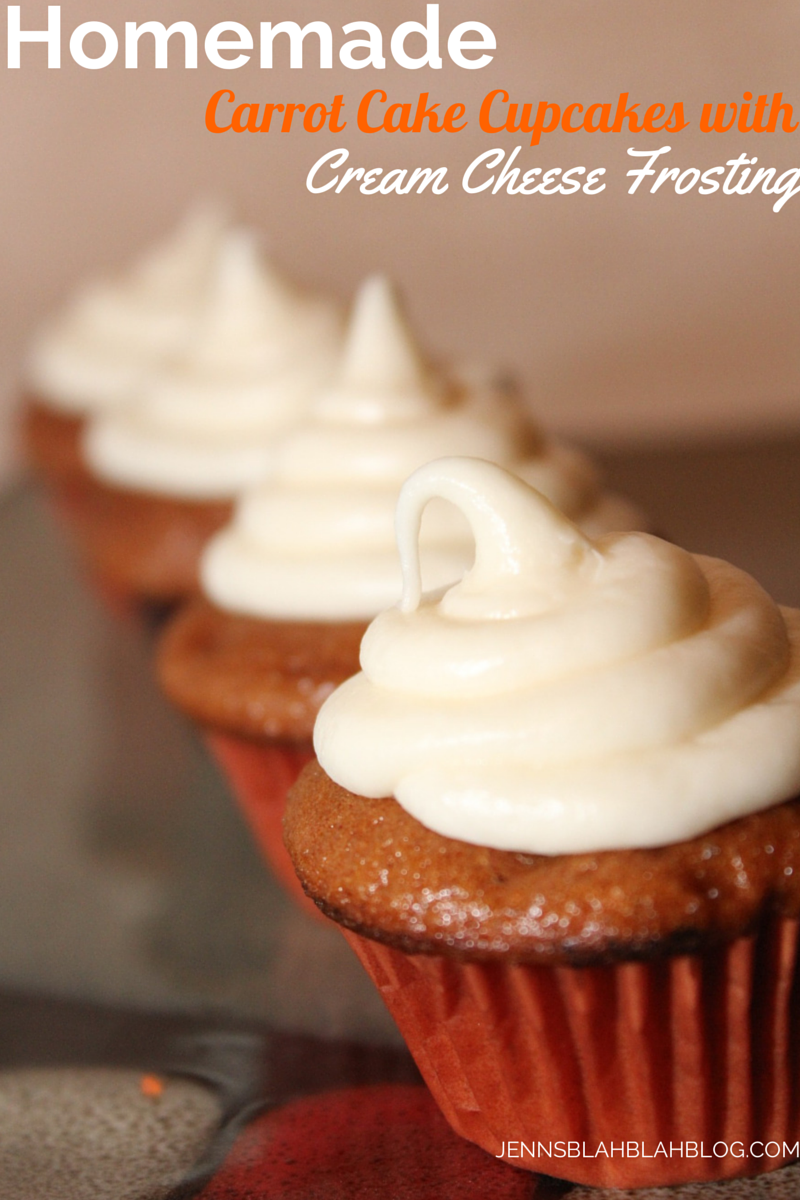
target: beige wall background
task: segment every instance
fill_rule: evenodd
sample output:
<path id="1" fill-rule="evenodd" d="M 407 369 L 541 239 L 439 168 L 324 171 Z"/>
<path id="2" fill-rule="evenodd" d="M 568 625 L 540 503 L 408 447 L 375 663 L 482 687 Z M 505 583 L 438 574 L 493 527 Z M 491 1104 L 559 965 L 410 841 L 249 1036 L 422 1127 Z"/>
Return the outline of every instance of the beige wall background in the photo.
<path id="1" fill-rule="evenodd" d="M 375 20 L 387 36 L 400 21 L 425 18 L 419 0 L 192 0 L 67 1 L 63 6 L 63 66 L 48 71 L 44 46 L 24 45 L 22 70 L 5 68 L 5 6 L 1 15 L 0 196 L 0 385 L 6 414 L 18 392 L 24 349 L 31 330 L 84 276 L 116 268 L 165 231 L 198 195 L 218 197 L 264 233 L 277 261 L 296 279 L 347 298 L 366 271 L 386 269 L 401 283 L 413 318 L 435 354 L 489 358 L 519 372 L 534 408 L 551 428 L 598 443 L 768 434 L 800 425 L 800 272 L 800 195 L 775 215 L 767 196 L 627 194 L 628 147 L 674 146 L 669 164 L 707 168 L 745 152 L 781 170 L 800 164 L 800 133 L 702 135 L 697 124 L 702 104 L 782 91 L 800 116 L 800 9 L 795 0 L 493 0 L 441 0 L 442 30 L 466 19 L 483 20 L 497 33 L 497 52 L 489 68 L 466 72 L 446 60 L 442 71 L 374 70 L 319 69 L 311 37 L 303 70 L 289 70 L 285 45 L 270 72 L 253 60 L 241 70 L 223 71 L 202 60 L 196 72 L 183 69 L 181 39 L 173 39 L 169 70 L 156 70 L 145 39 L 139 70 L 125 70 L 122 54 L 106 70 L 88 71 L 71 62 L 67 36 L 83 20 L 105 20 L 122 35 L 124 20 L 192 20 L 202 36 L 217 20 L 239 20 L 257 31 L 259 20 L 328 20 L 340 45 L 346 20 Z M 476 121 L 480 99 L 496 86 L 522 101 L 615 102 L 621 90 L 643 105 L 682 100 L 693 124 L 679 134 L 549 135 L 534 149 L 523 136 L 482 134 Z M 522 144 L 524 166 L 606 166 L 607 190 L 594 197 L 466 195 L 459 185 L 464 166 L 485 149 Z M 311 103 L 345 93 L 345 133 L 210 135 L 204 127 L 205 105 L 213 90 L 231 86 L 240 100 Z M 451 190 L 444 196 L 311 195 L 305 188 L 306 172 L 321 153 L 348 146 L 353 166 L 448 165 Z M 469 127 L 459 135 L 367 135 L 355 129 L 356 104 L 366 89 L 381 86 L 399 102 L 429 91 L 433 100 L 468 104 Z M 46 26 L 46 3 L 22 0 L 23 28 Z"/>

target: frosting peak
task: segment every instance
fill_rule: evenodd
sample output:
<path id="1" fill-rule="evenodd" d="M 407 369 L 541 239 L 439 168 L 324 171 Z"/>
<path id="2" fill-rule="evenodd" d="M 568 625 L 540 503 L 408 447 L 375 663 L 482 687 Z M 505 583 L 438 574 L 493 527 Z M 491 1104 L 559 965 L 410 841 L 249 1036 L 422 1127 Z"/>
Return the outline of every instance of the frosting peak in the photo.
<path id="1" fill-rule="evenodd" d="M 220 247 L 207 298 L 195 330 L 186 348 L 185 363 L 198 373 L 206 370 L 233 371 L 240 375 L 249 370 L 269 370 L 290 359 L 298 337 L 298 327 L 306 316 L 302 303 L 258 254 L 256 237 L 250 230 L 230 231 Z"/>
<path id="2" fill-rule="evenodd" d="M 800 790 L 800 612 L 779 609 L 752 578 L 728 563 L 693 555 L 648 534 L 611 534 L 592 542 L 534 491 L 489 462 L 451 458 L 425 465 L 406 482 L 399 501 L 397 520 L 404 579 L 403 603 L 375 618 L 362 641 L 361 670 L 323 705 L 315 732 L 315 747 L 323 768 L 342 786 L 366 796 L 392 795 L 423 824 L 447 836 L 496 848 L 547 854 L 659 845 L 695 836 L 729 820 L 789 798 Z M 448 498 L 464 511 L 475 535 L 475 563 L 461 581 L 445 591 L 421 596 L 416 544 L 422 508 L 435 498 Z"/>
<path id="3" fill-rule="evenodd" d="M 410 422 L 429 411 L 436 403 L 437 393 L 403 315 L 396 293 L 386 277 L 375 274 L 363 283 L 356 298 L 345 344 L 341 365 L 335 387 L 318 398 L 313 410 L 320 420 L 331 422 L 351 422 L 369 425 L 387 421 Z"/>
<path id="4" fill-rule="evenodd" d="M 214 204 L 202 203 L 192 208 L 172 235 L 149 251 L 132 269 L 129 276 L 132 289 L 140 291 L 143 298 L 160 298 L 166 303 L 184 304 L 188 295 L 195 295 L 206 286 L 208 271 L 227 224 L 224 212 Z"/>

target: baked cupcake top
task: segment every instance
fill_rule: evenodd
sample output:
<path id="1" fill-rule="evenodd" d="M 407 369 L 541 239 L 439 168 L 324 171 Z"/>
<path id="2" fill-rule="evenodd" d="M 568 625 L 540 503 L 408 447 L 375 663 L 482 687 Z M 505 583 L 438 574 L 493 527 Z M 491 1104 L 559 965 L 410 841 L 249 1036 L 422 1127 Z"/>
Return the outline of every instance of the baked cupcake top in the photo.
<path id="1" fill-rule="evenodd" d="M 227 234 L 217 255 L 209 291 L 182 351 L 166 368 L 154 375 L 132 404 L 96 418 L 86 432 L 85 451 L 89 465 L 100 478 L 118 486 L 195 499 L 224 499 L 261 480 L 270 470 L 275 435 L 297 420 L 312 396 L 332 374 L 340 343 L 339 315 L 331 304 L 295 295 L 259 258 L 253 236 L 241 230 Z"/>
<path id="2" fill-rule="evenodd" d="M 193 210 L 172 236 L 153 249 L 120 278 L 85 285 L 44 328 L 30 349 L 27 379 L 37 399 L 58 410 L 79 415 L 112 408 L 131 400 L 148 374 L 167 360 L 183 342 L 198 313 L 200 300 L 208 285 L 212 265 L 226 226 L 221 214 L 209 206 Z"/>
<path id="3" fill-rule="evenodd" d="M 306 767 L 289 796 L 284 825 L 284 840 L 306 891 L 329 917 L 360 934 L 409 952 L 508 962 L 579 965 L 687 953 L 749 933 L 769 914 L 796 918 L 800 913 L 800 798 L 745 816 L 697 838 L 667 846 L 563 855 L 535 855 L 474 845 L 430 831 L 390 797 L 370 799 L 338 786 L 315 761 Z"/>
<path id="4" fill-rule="evenodd" d="M 800 612 L 778 608 L 751 577 L 727 563 L 692 554 L 644 533 L 614 534 L 592 541 L 533 489 L 491 463 L 445 458 L 419 469 L 402 488 L 396 524 L 404 585 L 402 604 L 374 620 L 361 645 L 362 672 L 339 688 L 322 707 L 314 734 L 318 758 L 329 776 L 344 788 L 365 798 L 393 796 L 406 811 L 440 835 L 495 849 L 549 855 L 659 846 L 684 841 L 800 793 Z M 442 593 L 421 597 L 418 533 L 422 511 L 432 498 L 446 498 L 463 512 L 474 533 L 475 562 L 460 583 Z"/>
<path id="5" fill-rule="evenodd" d="M 204 726 L 255 741 L 270 739 L 310 742 L 318 709 L 334 688 L 358 670 L 359 645 L 365 629 L 364 623 L 270 621 L 222 611 L 199 598 L 183 606 L 169 624 L 159 642 L 157 667 L 160 683 L 172 702 L 184 713 Z"/>
<path id="6" fill-rule="evenodd" d="M 319 392 L 304 422 L 276 443 L 270 479 L 241 498 L 232 525 L 209 544 L 201 571 L 207 594 L 219 607 L 268 619 L 327 620 L 365 620 L 398 599 L 401 583 L 394 542 L 394 510 L 402 481 L 422 463 L 445 453 L 477 455 L 505 464 L 535 484 L 557 504 L 594 529 L 629 528 L 642 519 L 629 504 L 600 490 L 595 468 L 579 452 L 544 440 L 511 397 L 496 387 L 463 388 L 430 368 L 417 348 L 389 284 L 382 276 L 366 280 L 356 300 L 340 371 L 333 385 Z M 472 540 L 467 523 L 452 505 L 436 501 L 427 508 L 420 536 L 422 571 L 428 587 L 439 587 L 459 577 L 472 560 Z"/>

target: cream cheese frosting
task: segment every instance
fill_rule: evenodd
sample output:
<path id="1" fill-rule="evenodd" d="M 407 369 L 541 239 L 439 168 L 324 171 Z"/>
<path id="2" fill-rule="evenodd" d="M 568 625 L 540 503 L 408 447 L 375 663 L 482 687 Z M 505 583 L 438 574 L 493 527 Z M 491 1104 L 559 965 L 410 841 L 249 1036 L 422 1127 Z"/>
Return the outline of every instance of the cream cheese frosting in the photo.
<path id="1" fill-rule="evenodd" d="M 84 444 L 87 461 L 97 476 L 120 486 L 199 499 L 227 498 L 263 479 L 272 469 L 274 437 L 298 420 L 313 395 L 332 377 L 341 341 L 339 314 L 331 304 L 295 295 L 260 259 L 253 236 L 238 229 L 227 234 L 220 248 L 207 299 L 181 354 L 168 366 L 153 376 L 133 403 L 95 418 L 88 427 Z"/>
<path id="2" fill-rule="evenodd" d="M 317 397 L 304 422 L 275 445 L 273 469 L 267 481 L 241 498 L 232 524 L 212 540 L 203 559 L 202 576 L 207 595 L 221 607 L 267 618 L 346 620 L 368 618 L 397 601 L 401 580 L 394 544 L 394 510 L 402 482 L 418 465 L 445 454 L 478 455 L 511 467 L 592 531 L 635 527 L 643 518 L 626 502 L 601 491 L 594 466 L 578 451 L 542 439 L 531 427 L 517 400 L 487 378 L 466 389 L 431 369 L 418 351 L 388 280 L 376 275 L 365 282 L 357 296 L 338 379 Z M 455 580 L 471 562 L 472 538 L 458 509 L 442 502 L 429 506 L 421 534 L 423 572 L 428 588 Z"/>
<path id="3" fill-rule="evenodd" d="M 538 493 L 490 462 L 447 457 L 420 468 L 404 485 L 397 509 L 397 536 L 403 575 L 402 601 L 370 624 L 361 647 L 362 671 L 332 694 L 319 714 L 313 741 L 321 765 L 338 784 L 367 797 L 391 795 L 420 822 L 445 836 L 499 849 L 548 855 L 658 846 L 694 837 L 734 819 L 800 793 L 800 611 L 779 608 L 748 574 L 720 560 L 694 555 L 645 533 L 611 534 L 592 541 Z M 460 508 L 475 538 L 475 565 L 448 591 L 422 595 L 418 540 L 422 512 L 430 500 L 445 498 Z"/>
<path id="4" fill-rule="evenodd" d="M 112 408 L 131 400 L 147 375 L 170 357 L 186 338 L 208 283 L 212 264 L 226 226 L 222 214 L 210 205 L 194 209 L 170 238 L 152 250 L 120 279 L 93 283 L 80 290 L 65 310 L 46 326 L 30 350 L 27 378 L 38 398 L 55 408 L 78 415 Z"/>

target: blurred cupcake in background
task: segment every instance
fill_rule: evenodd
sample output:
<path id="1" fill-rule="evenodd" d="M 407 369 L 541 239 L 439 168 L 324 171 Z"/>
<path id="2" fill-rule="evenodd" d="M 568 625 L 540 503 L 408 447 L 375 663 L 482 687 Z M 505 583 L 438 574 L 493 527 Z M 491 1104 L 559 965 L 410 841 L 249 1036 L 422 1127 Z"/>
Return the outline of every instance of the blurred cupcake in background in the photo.
<path id="1" fill-rule="evenodd" d="M 118 278 L 85 284 L 39 333 L 31 347 L 27 369 L 23 432 L 29 459 L 48 484 L 57 487 L 83 478 L 86 472 L 80 449 L 80 436 L 87 417 L 132 401 L 150 374 L 164 365 L 184 342 L 199 312 L 226 224 L 221 212 L 209 205 L 192 210 L 175 232 Z"/>
<path id="2" fill-rule="evenodd" d="M 78 525 L 79 545 L 92 572 L 116 595 L 135 601 L 167 605 L 196 592 L 199 554 L 208 537 L 230 518 L 235 495 L 266 477 L 272 469 L 272 445 L 276 435 L 298 420 L 315 392 L 333 375 L 341 340 L 339 316 L 333 304 L 295 294 L 260 258 L 253 235 L 236 229 L 221 237 L 200 307 L 171 360 L 144 380 L 130 401 L 93 413 L 82 436 L 82 449 L 91 478 L 82 497 Z"/>
<path id="3" fill-rule="evenodd" d="M 555 445 L 540 434 L 513 395 L 483 380 L 472 389 L 432 369 L 419 352 L 388 281 L 379 276 L 366 281 L 356 299 L 339 372 L 333 384 L 320 390 L 303 423 L 274 443 L 269 478 L 243 495 L 229 524 L 211 540 L 202 558 L 203 598 L 184 608 L 167 630 L 160 651 L 160 676 L 165 690 L 178 707 L 204 727 L 267 857 L 295 894 L 302 895 L 282 843 L 281 821 L 287 789 L 312 752 L 311 737 L 319 706 L 338 684 L 358 671 L 359 641 L 370 618 L 399 599 L 402 580 L 395 547 L 394 512 L 401 485 L 416 467 L 445 453 L 480 456 L 506 465 L 531 482 L 593 531 L 642 526 L 643 518 L 631 505 L 602 491 L 594 467 L 577 451 Z M 468 524 L 455 507 L 442 501 L 427 507 L 421 533 L 422 570 L 427 588 L 439 588 L 459 578 L 472 561 L 473 541 Z"/>

